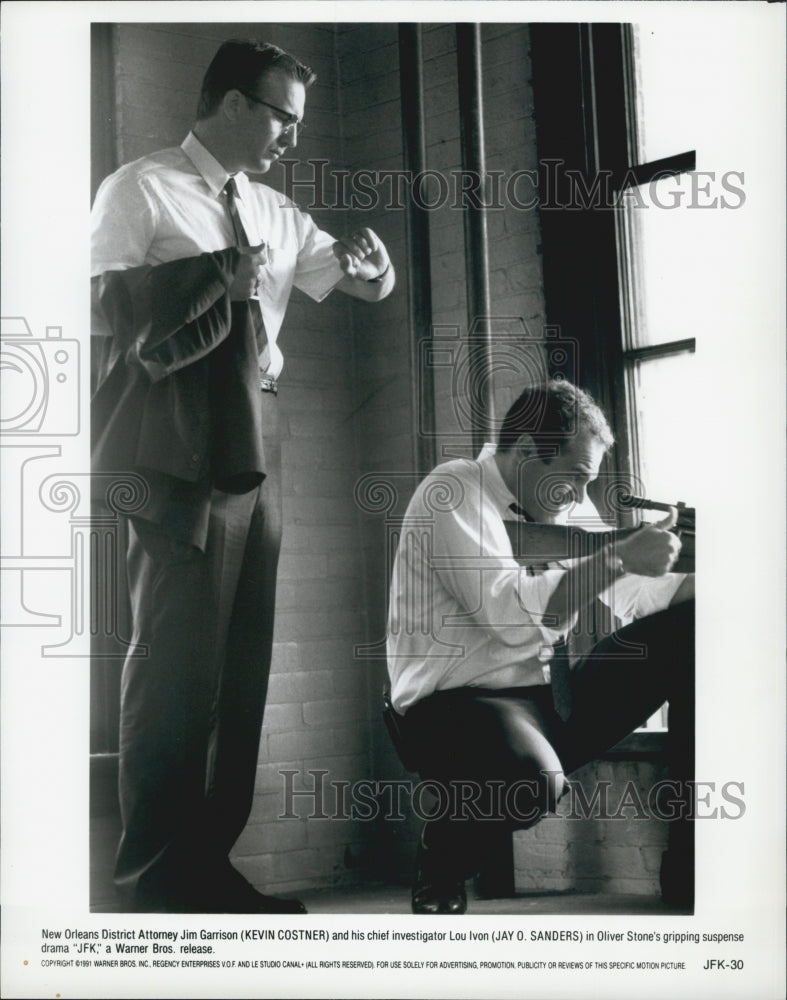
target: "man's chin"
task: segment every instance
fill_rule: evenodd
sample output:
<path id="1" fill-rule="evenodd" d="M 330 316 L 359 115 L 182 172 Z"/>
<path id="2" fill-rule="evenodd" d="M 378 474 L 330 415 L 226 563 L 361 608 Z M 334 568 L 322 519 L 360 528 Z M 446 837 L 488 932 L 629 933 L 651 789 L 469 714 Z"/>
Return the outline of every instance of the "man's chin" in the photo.
<path id="1" fill-rule="evenodd" d="M 282 154 L 279 152 L 275 152 L 266 157 L 265 162 L 268 164 L 266 169 L 270 169 L 270 167 L 277 163 L 280 158 Z"/>

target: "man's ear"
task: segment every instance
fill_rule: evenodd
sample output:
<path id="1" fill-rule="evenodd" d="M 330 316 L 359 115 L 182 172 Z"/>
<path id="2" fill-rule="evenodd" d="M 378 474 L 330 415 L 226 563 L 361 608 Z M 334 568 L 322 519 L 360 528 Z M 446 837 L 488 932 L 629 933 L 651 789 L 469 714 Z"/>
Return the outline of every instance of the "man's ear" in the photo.
<path id="1" fill-rule="evenodd" d="M 533 458 L 537 456 L 538 452 L 535 441 L 530 433 L 523 433 L 517 439 L 515 443 L 514 448 L 520 461 Z"/>
<path id="2" fill-rule="evenodd" d="M 230 89 L 223 96 L 221 108 L 223 114 L 226 119 L 233 122 L 237 120 L 241 107 L 241 103 L 246 100 L 239 90 L 235 89 Z"/>

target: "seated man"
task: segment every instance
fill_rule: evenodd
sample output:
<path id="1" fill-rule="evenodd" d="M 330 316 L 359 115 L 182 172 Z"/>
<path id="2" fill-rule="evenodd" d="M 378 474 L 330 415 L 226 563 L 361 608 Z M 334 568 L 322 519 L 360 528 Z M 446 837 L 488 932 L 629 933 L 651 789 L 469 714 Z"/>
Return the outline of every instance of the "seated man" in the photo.
<path id="1" fill-rule="evenodd" d="M 614 439 L 604 415 L 585 392 L 562 380 L 524 391 L 504 418 L 497 448 L 487 445 L 477 460 L 456 459 L 440 465 L 420 484 L 408 506 L 393 572 L 390 601 L 388 651 L 392 703 L 421 778 L 439 791 L 433 818 L 426 822 L 420 841 L 412 904 L 414 913 L 462 913 L 466 911 L 465 879 L 475 874 L 503 831 L 530 826 L 554 807 L 563 790 L 565 776 L 609 749 L 670 700 L 670 777 L 685 793 L 693 770 L 694 576 L 671 573 L 682 543 L 670 529 L 674 516 L 613 538 L 609 533 L 557 563 L 514 558 L 508 522 L 514 521 L 525 540 L 543 524 L 565 522 L 571 508 L 586 502 L 586 492 Z M 668 882 L 681 890 L 669 900 L 690 905 L 693 868 L 691 824 L 684 822 L 681 850 L 668 852 L 678 863 Z M 571 647 L 586 619 L 597 611 L 599 597 L 627 626 L 612 625 L 581 654 Z M 571 527 L 557 534 L 571 539 Z"/>

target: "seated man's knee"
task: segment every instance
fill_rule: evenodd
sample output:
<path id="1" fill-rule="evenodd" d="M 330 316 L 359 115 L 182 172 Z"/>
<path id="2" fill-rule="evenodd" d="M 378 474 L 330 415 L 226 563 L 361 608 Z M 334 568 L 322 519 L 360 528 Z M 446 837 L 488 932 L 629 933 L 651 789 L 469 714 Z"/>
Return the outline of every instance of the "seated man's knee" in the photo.
<path id="1" fill-rule="evenodd" d="M 504 812 L 518 826 L 530 826 L 547 813 L 553 812 L 564 790 L 565 778 L 559 756 L 549 740 L 539 715 L 529 703 L 521 704 L 514 701 L 497 705 L 496 749 L 490 757 L 496 764 L 495 777 L 502 779 L 505 786 L 503 794 Z"/>
<path id="2" fill-rule="evenodd" d="M 504 810 L 507 818 L 516 826 L 521 829 L 534 825 L 547 814 L 554 812 L 565 787 L 565 776 L 561 768 L 542 768 L 529 774 L 525 770 L 517 777 L 506 783 L 504 794 Z"/>
<path id="3" fill-rule="evenodd" d="M 565 786 L 565 776 L 560 768 L 542 769 L 530 767 L 506 776 L 478 776 L 445 780 L 429 779 L 419 784 L 419 794 L 414 798 L 413 805 L 419 817 L 426 820 L 445 819 L 468 822 L 505 822 L 518 828 L 525 828 L 533 825 L 550 812 L 554 812 Z"/>

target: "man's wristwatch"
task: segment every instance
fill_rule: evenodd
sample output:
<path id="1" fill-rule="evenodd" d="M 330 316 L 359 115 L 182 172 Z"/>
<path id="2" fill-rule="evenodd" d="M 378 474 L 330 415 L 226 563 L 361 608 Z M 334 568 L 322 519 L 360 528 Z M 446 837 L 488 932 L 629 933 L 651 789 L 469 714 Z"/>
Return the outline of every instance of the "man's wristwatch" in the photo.
<path id="1" fill-rule="evenodd" d="M 380 283 L 385 277 L 390 269 L 390 260 L 383 272 L 373 278 L 367 279 L 367 283 Z"/>

